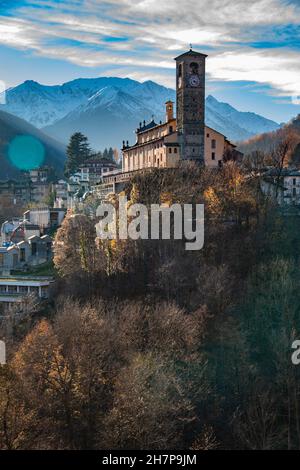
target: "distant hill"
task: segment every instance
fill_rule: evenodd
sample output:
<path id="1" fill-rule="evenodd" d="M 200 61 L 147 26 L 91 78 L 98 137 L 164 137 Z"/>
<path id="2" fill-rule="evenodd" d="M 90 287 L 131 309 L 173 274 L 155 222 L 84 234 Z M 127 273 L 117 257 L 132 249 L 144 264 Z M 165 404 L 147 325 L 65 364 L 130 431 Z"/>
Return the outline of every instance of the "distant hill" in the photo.
<path id="1" fill-rule="evenodd" d="M 19 169 L 11 163 L 9 156 L 9 147 L 17 136 L 31 136 L 38 140 L 44 148 L 44 157 L 43 164 L 51 166 L 56 169 L 58 175 L 62 175 L 65 157 L 65 146 L 55 140 L 42 132 L 27 122 L 13 115 L 3 111 L 0 111 L 0 179 L 13 178 L 18 178 L 21 174 Z"/>
<path id="2" fill-rule="evenodd" d="M 246 155 L 251 153 L 255 151 L 259 151 L 263 152 L 268 153 L 274 149 L 279 142 L 284 139 L 289 135 L 292 134 L 294 139 L 297 141 L 299 138 L 299 143 L 296 147 L 295 154 L 293 158 L 295 162 L 300 162 L 300 115 L 288 123 L 280 129 L 274 132 L 264 133 L 258 136 L 252 138 L 244 142 L 238 143 L 238 149 Z"/>
<path id="3" fill-rule="evenodd" d="M 164 105 L 167 100 L 176 100 L 175 90 L 160 85 L 152 81 L 142 83 L 126 78 L 106 77 L 91 79 L 78 79 L 61 85 L 45 86 L 33 81 L 27 81 L 14 88 L 7 90 L 6 95 L 6 105 L 0 105 L 1 109 L 28 121 L 54 138 L 66 143 L 73 132 L 80 131 L 86 134 L 95 150 L 110 146 L 120 148 L 123 139 L 134 143 L 134 132 L 140 121 L 151 119 L 153 114 L 156 121 L 164 120 L 165 112 Z M 240 112 L 228 104 L 220 102 L 209 95 L 206 100 L 206 121 L 207 125 L 221 132 L 233 141 L 241 141 L 261 133 L 275 130 L 279 128 L 278 124 L 254 113 Z"/>

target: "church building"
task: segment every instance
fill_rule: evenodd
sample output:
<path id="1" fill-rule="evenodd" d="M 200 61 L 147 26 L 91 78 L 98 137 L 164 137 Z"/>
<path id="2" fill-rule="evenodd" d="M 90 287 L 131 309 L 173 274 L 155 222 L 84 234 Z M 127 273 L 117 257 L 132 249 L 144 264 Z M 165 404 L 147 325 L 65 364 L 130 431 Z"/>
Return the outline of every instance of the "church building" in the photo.
<path id="1" fill-rule="evenodd" d="M 196 52 L 191 50 L 181 55 L 176 58 L 176 103 L 177 117 L 174 116 L 174 105 L 173 101 L 167 101 L 165 122 L 156 123 L 153 119 L 150 123 L 142 122 L 136 132 L 136 143 L 131 146 L 123 140 L 123 164 L 122 169 L 124 173 L 153 167 L 166 168 L 172 168 L 178 166 L 180 160 L 194 161 L 201 165 L 216 167 L 222 165 L 224 156 L 234 152 L 235 146 L 221 133 L 205 125 L 205 67 L 206 55 Z"/>

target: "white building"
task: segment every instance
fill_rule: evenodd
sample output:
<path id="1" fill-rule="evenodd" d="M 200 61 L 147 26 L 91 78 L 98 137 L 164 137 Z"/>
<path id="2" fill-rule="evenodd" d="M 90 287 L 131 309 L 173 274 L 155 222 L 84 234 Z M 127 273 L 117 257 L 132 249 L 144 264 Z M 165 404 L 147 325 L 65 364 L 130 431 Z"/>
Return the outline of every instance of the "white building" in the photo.
<path id="1" fill-rule="evenodd" d="M 28 210 L 24 214 L 24 220 L 29 222 L 34 225 L 40 226 L 40 229 L 56 228 L 60 226 L 65 216 L 66 209 L 62 208 L 58 208 L 40 207 L 41 208 L 36 208 Z"/>
<path id="2" fill-rule="evenodd" d="M 57 208 L 64 209 L 62 208 L 67 208 L 68 194 L 68 182 L 62 179 L 52 185 L 52 191 L 54 191 L 56 197 L 55 198 L 54 207 Z"/>
<path id="3" fill-rule="evenodd" d="M 20 241 L 17 243 L 11 243 L 7 246 L 0 247 L 0 273 L 7 275 L 13 270 L 26 270 L 31 267 L 36 267 L 49 262 L 52 258 L 52 239 L 47 234 L 41 237 L 34 235 L 27 239 Z"/>
<path id="4" fill-rule="evenodd" d="M 53 278 L 44 276 L 29 277 L 28 276 L 4 277 L 0 276 L 0 303 L 4 303 L 7 305 L 17 302 L 21 302 L 27 295 L 32 294 L 36 294 L 37 297 L 41 299 L 48 299 L 50 294 L 50 285 L 54 282 Z"/>
<path id="5" fill-rule="evenodd" d="M 287 168 L 279 169 L 273 168 L 264 173 L 263 177 L 261 181 L 261 187 L 264 194 L 274 199 L 276 199 L 279 205 L 300 205 L 300 171 L 295 169 Z"/>

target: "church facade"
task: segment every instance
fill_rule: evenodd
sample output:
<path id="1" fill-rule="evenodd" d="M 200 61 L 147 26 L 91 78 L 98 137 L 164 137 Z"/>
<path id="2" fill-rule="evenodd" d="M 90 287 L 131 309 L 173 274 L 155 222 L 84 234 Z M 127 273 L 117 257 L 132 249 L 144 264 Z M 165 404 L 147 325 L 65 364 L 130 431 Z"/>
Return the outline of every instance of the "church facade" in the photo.
<path id="1" fill-rule="evenodd" d="M 123 140 L 123 163 L 122 169 L 125 173 L 154 167 L 163 168 L 176 168 L 181 160 L 193 161 L 209 167 L 217 167 L 222 165 L 223 157 L 234 151 L 235 147 L 224 135 L 205 125 L 205 67 L 206 55 L 190 50 L 176 58 L 176 101 L 177 117 L 174 116 L 174 103 L 169 100 L 166 104 L 166 113 L 165 122 L 156 123 L 153 119 L 150 123 L 141 123 L 136 131 L 136 143 L 131 146 Z"/>
<path id="2" fill-rule="evenodd" d="M 140 127 L 136 131 L 136 143 L 130 146 L 124 142 L 122 150 L 123 155 L 122 164 L 122 171 L 125 173 L 154 167 L 161 168 L 174 168 L 178 166 L 181 159 L 182 149 L 177 129 L 177 121 L 173 114 L 173 102 L 166 102 L 166 122 L 157 124 L 153 120 L 149 123 L 140 123 Z M 204 126 L 204 149 L 201 150 L 203 158 L 198 160 L 202 163 L 204 158 L 204 165 L 211 168 L 217 168 L 222 164 L 224 156 L 235 151 L 235 146 L 221 133 L 207 126 Z M 196 160 L 194 157 L 188 160 Z"/>

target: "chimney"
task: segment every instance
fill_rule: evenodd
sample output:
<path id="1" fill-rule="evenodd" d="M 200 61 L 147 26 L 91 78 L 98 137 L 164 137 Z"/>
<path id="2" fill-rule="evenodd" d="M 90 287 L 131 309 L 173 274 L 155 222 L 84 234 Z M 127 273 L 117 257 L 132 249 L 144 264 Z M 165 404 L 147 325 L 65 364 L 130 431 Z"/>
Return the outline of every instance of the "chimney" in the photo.
<path id="1" fill-rule="evenodd" d="M 166 121 L 167 123 L 172 120 L 174 119 L 174 103 L 171 101 L 167 101 L 166 104 Z"/>

